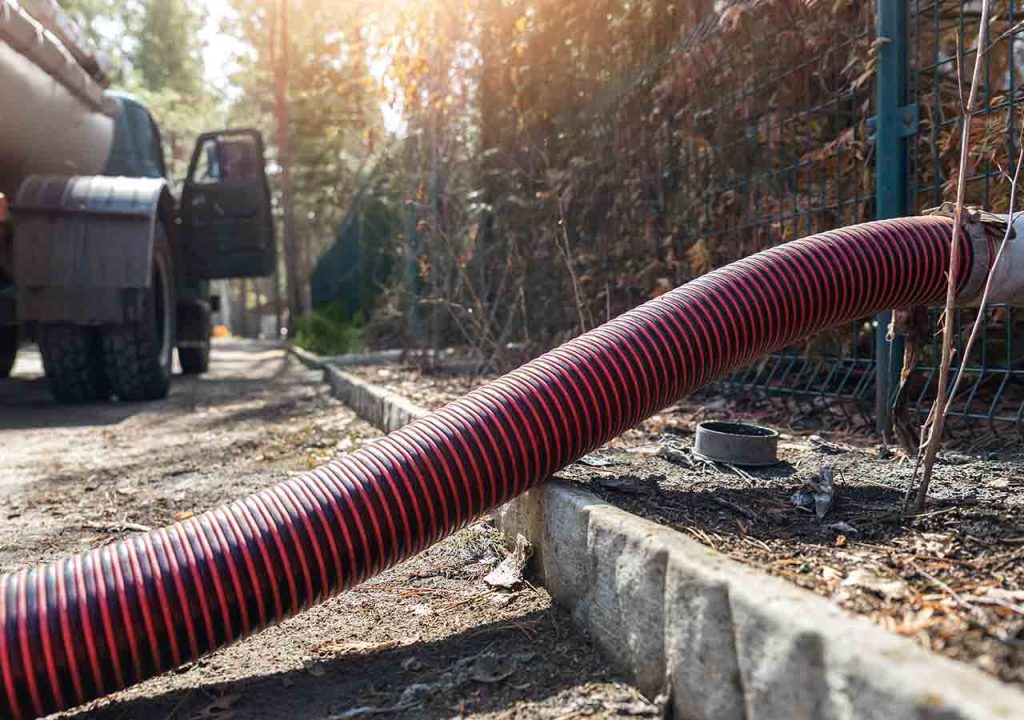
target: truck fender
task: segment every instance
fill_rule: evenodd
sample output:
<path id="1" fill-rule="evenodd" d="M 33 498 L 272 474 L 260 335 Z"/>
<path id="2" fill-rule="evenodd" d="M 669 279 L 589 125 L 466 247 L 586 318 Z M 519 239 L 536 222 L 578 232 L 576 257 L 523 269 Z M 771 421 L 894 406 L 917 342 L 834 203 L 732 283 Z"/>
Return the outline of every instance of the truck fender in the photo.
<path id="1" fill-rule="evenodd" d="M 150 286 L 156 222 L 164 222 L 176 267 L 180 268 L 173 197 L 164 179 L 93 176 L 31 176 L 22 183 L 11 210 L 14 229 L 14 269 L 18 315 L 21 322 L 96 324 L 115 324 L 133 321 L 141 311 L 141 290 Z"/>

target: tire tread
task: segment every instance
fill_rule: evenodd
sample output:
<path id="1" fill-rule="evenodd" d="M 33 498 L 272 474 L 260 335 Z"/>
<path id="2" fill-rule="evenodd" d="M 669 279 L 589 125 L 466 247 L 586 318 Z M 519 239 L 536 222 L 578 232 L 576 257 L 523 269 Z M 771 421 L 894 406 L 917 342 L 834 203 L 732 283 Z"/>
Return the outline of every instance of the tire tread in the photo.
<path id="1" fill-rule="evenodd" d="M 177 349 L 179 361 L 183 374 L 190 375 L 197 375 L 207 372 L 209 367 L 210 345 L 208 340 L 202 347 L 180 347 Z"/>
<path id="2" fill-rule="evenodd" d="M 155 285 L 148 288 L 144 297 L 142 317 L 138 321 L 115 325 L 104 326 L 101 331 L 102 363 L 113 394 L 123 401 L 144 401 L 160 399 L 167 395 L 170 385 L 170 366 L 165 367 L 161 355 L 161 341 L 155 325 L 152 302 Z M 154 244 L 154 267 L 165 273 L 162 279 L 164 283 L 174 283 L 170 253 L 163 227 L 159 224 Z M 170 327 L 164 329 L 171 335 L 170 343 L 173 352 L 174 336 L 174 303 L 172 290 Z"/>
<path id="3" fill-rule="evenodd" d="M 11 325 L 0 325 L 0 379 L 4 379 L 9 377 L 16 359 L 18 348 L 18 327 Z"/>
<path id="4" fill-rule="evenodd" d="M 169 387 L 169 377 L 161 371 L 157 357 L 159 353 L 156 340 L 145 325 L 134 323 L 107 327 L 102 334 L 102 352 L 104 369 L 110 380 L 113 393 L 122 400 L 137 401 L 159 399 L 167 394 Z"/>
<path id="5" fill-rule="evenodd" d="M 103 369 L 98 333 L 94 328 L 65 324 L 45 324 L 39 326 L 37 336 L 45 371 L 51 393 L 59 403 L 81 403 L 105 400 L 109 397 L 109 385 Z"/>

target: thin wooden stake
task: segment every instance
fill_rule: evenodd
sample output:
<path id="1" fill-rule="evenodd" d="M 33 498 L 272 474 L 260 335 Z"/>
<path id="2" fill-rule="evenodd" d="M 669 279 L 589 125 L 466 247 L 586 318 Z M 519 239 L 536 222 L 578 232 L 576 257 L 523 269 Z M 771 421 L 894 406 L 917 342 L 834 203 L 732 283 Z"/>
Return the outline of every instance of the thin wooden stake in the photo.
<path id="1" fill-rule="evenodd" d="M 976 46 L 977 50 L 968 100 L 962 111 L 962 131 L 960 161 L 953 229 L 952 233 L 945 305 L 942 319 L 943 339 L 936 398 L 930 415 L 931 423 L 921 458 L 921 481 L 915 501 L 915 511 L 920 513 L 924 509 L 935 460 L 942 438 L 946 416 L 945 412 L 955 330 L 953 319 L 957 290 L 957 279 L 960 267 L 960 237 L 966 189 L 967 169 L 970 147 L 970 131 L 974 106 L 977 97 L 989 17 L 989 0 L 983 0 Z"/>

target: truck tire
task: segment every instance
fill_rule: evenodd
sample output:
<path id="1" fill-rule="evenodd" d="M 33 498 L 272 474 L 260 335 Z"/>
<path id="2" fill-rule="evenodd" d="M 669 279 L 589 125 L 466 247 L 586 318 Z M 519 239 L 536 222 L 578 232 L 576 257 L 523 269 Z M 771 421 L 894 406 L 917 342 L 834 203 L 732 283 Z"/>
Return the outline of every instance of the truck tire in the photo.
<path id="1" fill-rule="evenodd" d="M 47 380 L 54 399 L 62 403 L 80 403 L 102 401 L 109 398 L 109 387 L 103 372 L 100 339 L 96 328 L 67 324 L 39 324 L 36 334 Z"/>
<path id="2" fill-rule="evenodd" d="M 178 358 L 183 374 L 190 375 L 202 374 L 208 371 L 211 345 L 208 337 L 207 340 L 198 346 L 178 347 Z"/>
<path id="3" fill-rule="evenodd" d="M 184 306 L 178 305 L 178 323 L 179 335 L 178 358 L 183 374 L 190 375 L 202 374 L 208 371 L 211 348 L 211 340 L 212 330 L 210 305 L 206 302 L 196 302 Z M 181 341 L 181 336 L 189 339 Z M 198 337 L 202 340 L 190 339 Z"/>
<path id="4" fill-rule="evenodd" d="M 135 322 L 102 327 L 101 331 L 103 366 L 113 394 L 123 401 L 140 401 L 160 399 L 167 395 L 170 383 L 172 355 L 175 342 L 175 296 L 173 267 L 165 229 L 159 222 L 154 240 L 152 277 L 150 287 L 143 291 L 141 318 Z"/>
<path id="5" fill-rule="evenodd" d="M 11 325 L 0 325 L 0 379 L 4 379 L 10 376 L 16 357 L 18 348 L 18 331 L 17 326 Z"/>

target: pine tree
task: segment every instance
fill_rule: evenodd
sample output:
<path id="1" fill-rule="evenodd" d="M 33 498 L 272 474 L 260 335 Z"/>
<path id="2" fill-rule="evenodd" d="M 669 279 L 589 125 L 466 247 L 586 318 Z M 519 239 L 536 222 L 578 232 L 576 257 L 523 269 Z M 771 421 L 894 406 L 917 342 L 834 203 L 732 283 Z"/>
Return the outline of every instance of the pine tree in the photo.
<path id="1" fill-rule="evenodd" d="M 203 68 L 197 36 L 202 23 L 202 17 L 195 7 L 185 0 L 142 0 L 140 19 L 136 33 L 138 44 L 133 63 L 143 87 L 152 92 L 172 90 L 184 96 L 196 96 L 201 93 Z"/>

